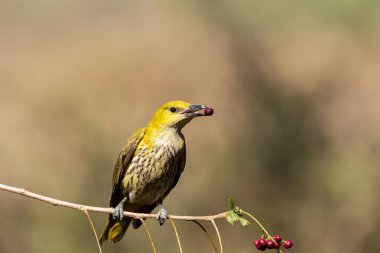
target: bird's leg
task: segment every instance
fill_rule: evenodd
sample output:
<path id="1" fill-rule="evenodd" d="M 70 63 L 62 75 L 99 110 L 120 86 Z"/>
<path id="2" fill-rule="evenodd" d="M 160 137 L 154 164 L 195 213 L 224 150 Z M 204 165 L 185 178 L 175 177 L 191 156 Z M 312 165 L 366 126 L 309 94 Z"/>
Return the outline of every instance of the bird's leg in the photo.
<path id="1" fill-rule="evenodd" d="M 167 218 L 168 213 L 167 212 L 163 207 L 161 204 L 156 205 L 158 206 L 159 210 L 157 213 L 156 218 L 159 222 L 160 225 L 162 225 L 166 222 L 165 221 L 168 217 Z"/>
<path id="2" fill-rule="evenodd" d="M 112 215 L 114 220 L 119 219 L 121 221 L 123 218 L 123 211 L 124 211 L 123 207 L 124 203 L 128 200 L 128 197 L 124 197 L 120 202 L 114 209 L 113 215 Z"/>

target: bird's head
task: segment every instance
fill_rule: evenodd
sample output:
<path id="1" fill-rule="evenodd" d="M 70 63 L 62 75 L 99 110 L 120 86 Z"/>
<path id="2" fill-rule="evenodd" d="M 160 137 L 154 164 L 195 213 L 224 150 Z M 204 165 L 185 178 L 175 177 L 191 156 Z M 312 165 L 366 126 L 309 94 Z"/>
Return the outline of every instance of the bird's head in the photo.
<path id="1" fill-rule="evenodd" d="M 152 127 L 156 128 L 166 127 L 170 127 L 174 128 L 181 129 L 189 122 L 195 117 L 206 116 L 211 116 L 213 112 L 213 109 L 203 105 L 193 105 L 189 103 L 182 101 L 172 101 L 164 104 L 158 108 L 151 120 L 149 124 Z M 202 113 L 201 110 L 205 110 Z"/>

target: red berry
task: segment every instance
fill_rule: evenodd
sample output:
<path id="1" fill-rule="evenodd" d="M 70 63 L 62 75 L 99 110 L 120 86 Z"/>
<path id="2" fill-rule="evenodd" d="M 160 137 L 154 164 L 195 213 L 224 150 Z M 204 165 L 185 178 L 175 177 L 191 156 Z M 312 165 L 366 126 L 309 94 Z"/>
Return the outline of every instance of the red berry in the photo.
<path id="1" fill-rule="evenodd" d="M 278 249 L 281 247 L 281 244 L 277 242 L 275 244 L 275 248 Z"/>
<path id="2" fill-rule="evenodd" d="M 284 247 L 288 249 L 292 247 L 293 246 L 293 242 L 290 240 L 286 240 L 284 244 Z"/>
<path id="3" fill-rule="evenodd" d="M 254 240 L 254 245 L 257 249 L 258 247 L 258 241 L 260 240 Z"/>
<path id="4" fill-rule="evenodd" d="M 287 253 L 287 251 L 282 251 L 282 253 Z"/>
<path id="5" fill-rule="evenodd" d="M 207 108 L 204 110 L 204 114 L 205 116 L 209 116 L 213 115 L 214 111 L 214 109 L 212 108 Z"/>
<path id="6" fill-rule="evenodd" d="M 268 249 L 272 249 L 275 248 L 275 242 L 274 242 L 270 239 L 268 239 L 267 242 L 267 247 Z"/>
<path id="7" fill-rule="evenodd" d="M 262 239 L 260 239 L 256 242 L 258 243 L 255 245 L 257 249 L 262 250 L 260 251 L 265 251 L 267 247 L 267 244 L 266 240 Z"/>
<path id="8" fill-rule="evenodd" d="M 273 236 L 274 240 L 278 243 L 281 244 L 281 241 L 282 239 L 280 235 L 277 235 Z"/>

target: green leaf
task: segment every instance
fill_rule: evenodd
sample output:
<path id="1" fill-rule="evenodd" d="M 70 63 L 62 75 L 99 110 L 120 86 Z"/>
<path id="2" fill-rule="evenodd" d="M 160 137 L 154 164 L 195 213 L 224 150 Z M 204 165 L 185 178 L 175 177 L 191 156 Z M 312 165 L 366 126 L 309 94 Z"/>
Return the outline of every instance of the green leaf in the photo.
<path id="1" fill-rule="evenodd" d="M 235 206 L 234 200 L 233 199 L 229 197 L 228 199 L 228 203 L 231 210 L 233 210 Z"/>
<path id="2" fill-rule="evenodd" d="M 231 224 L 232 224 L 240 219 L 240 218 L 237 214 L 232 211 L 231 211 L 227 213 L 227 221 Z"/>
<path id="3" fill-rule="evenodd" d="M 250 224 L 252 224 L 247 220 L 245 219 L 240 217 L 239 220 L 242 226 L 246 226 Z"/>
<path id="4" fill-rule="evenodd" d="M 234 211 L 232 214 L 234 221 L 238 221 L 240 218 Z"/>
<path id="5" fill-rule="evenodd" d="M 229 212 L 227 215 L 227 221 L 232 225 L 233 225 L 234 221 Z"/>

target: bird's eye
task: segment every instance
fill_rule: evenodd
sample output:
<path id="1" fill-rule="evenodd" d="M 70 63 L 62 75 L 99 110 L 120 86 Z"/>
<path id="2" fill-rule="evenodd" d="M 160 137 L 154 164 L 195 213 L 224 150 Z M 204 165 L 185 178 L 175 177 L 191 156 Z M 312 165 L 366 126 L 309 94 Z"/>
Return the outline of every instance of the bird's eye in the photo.
<path id="1" fill-rule="evenodd" d="M 173 107 L 171 107 L 169 108 L 170 112 L 175 113 L 177 110 L 177 108 Z"/>

